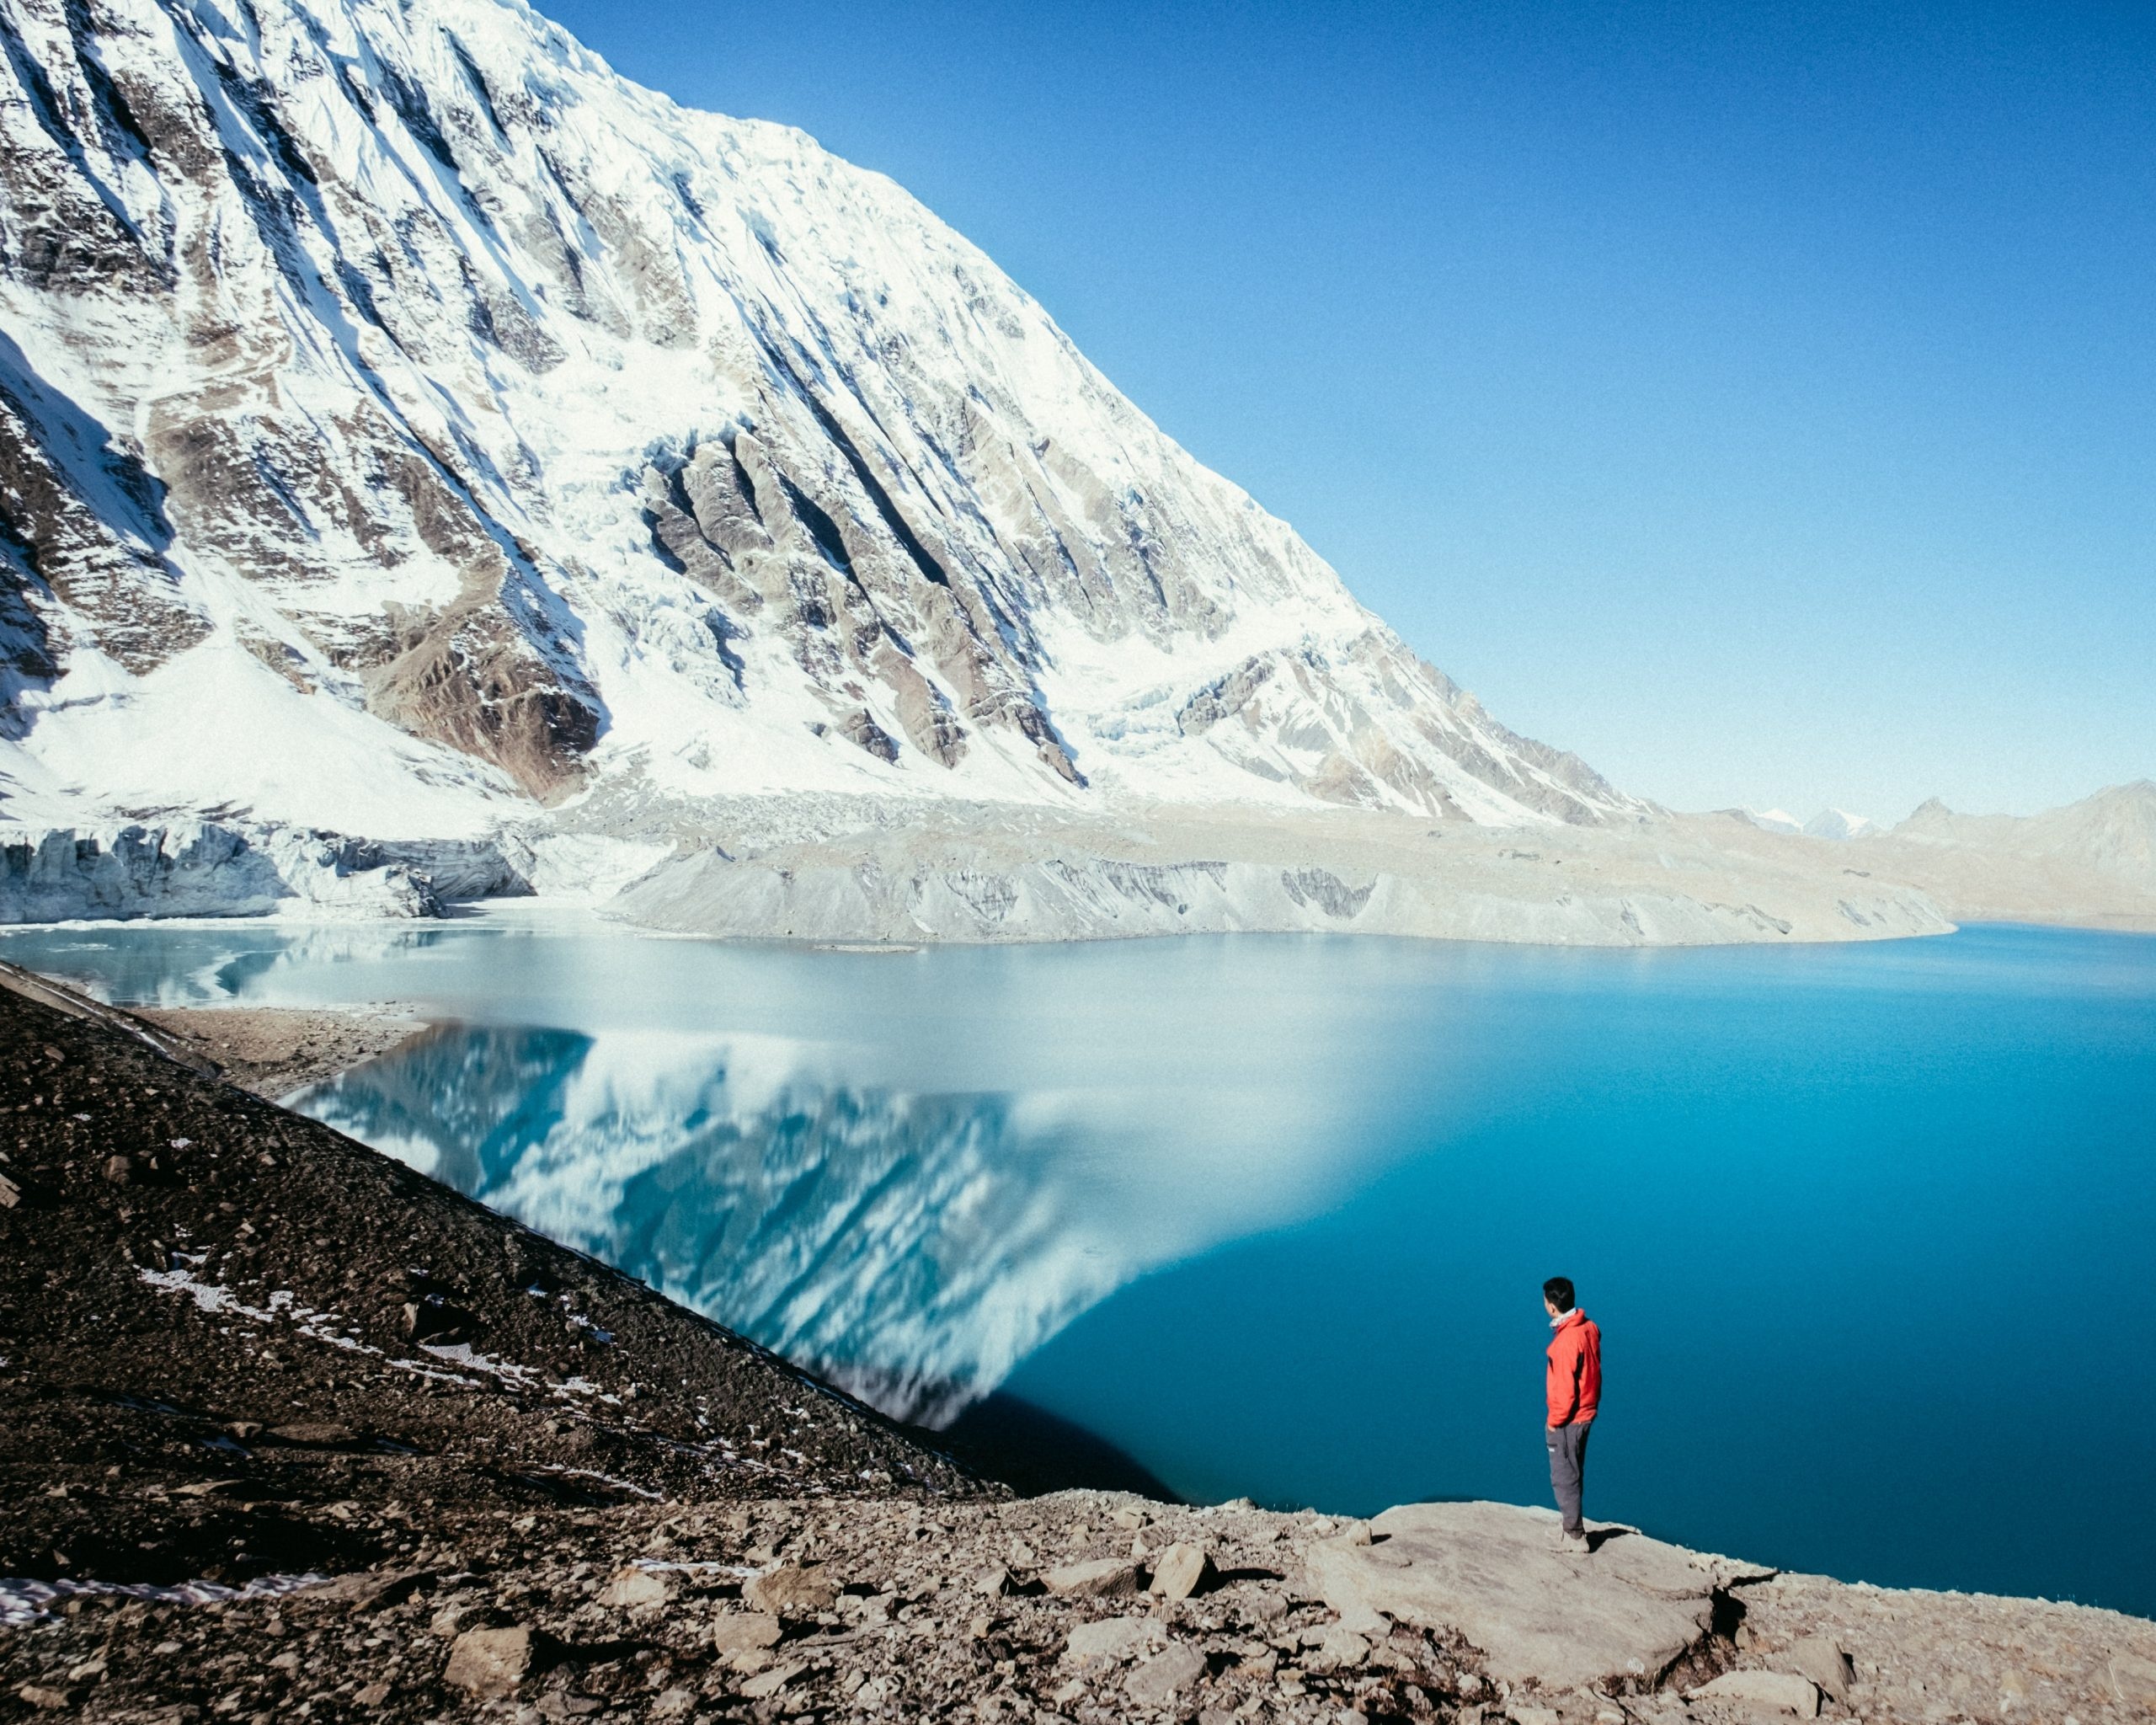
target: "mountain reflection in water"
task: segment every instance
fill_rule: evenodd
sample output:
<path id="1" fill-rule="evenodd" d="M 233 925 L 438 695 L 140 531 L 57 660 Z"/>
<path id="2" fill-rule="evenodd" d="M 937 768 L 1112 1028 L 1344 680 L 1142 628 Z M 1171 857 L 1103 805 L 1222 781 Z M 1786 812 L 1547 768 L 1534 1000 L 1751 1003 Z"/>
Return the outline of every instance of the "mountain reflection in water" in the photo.
<path id="1" fill-rule="evenodd" d="M 826 1376 L 894 1416 L 940 1425 L 998 1382 L 1024 1354 L 1140 1269 L 1161 1232 L 1128 1213 L 1134 1194 L 1083 1178 L 1084 1158 L 1054 1098 L 987 1094 L 912 1094 L 834 1081 L 819 1073 L 813 1046 L 775 1038 L 601 1032 L 440 1026 L 387 1057 L 310 1090 L 297 1107 L 546 1234 L 589 1252 Z"/>
<path id="2" fill-rule="evenodd" d="M 941 1421 L 1001 1478 L 1061 1484 L 1044 1452 L 1089 1441 L 1085 1477 L 1361 1514 L 1429 1493 L 1534 1501 L 1546 1489 L 1539 1425 L 1543 1276 L 1573 1275 L 1609 1338 L 1598 1503 L 1680 1542 L 1881 1582 L 2066 1595 L 2150 1612 L 2156 1516 L 2128 1482 L 2156 1463 L 2156 1377 L 2120 1369 L 2121 1290 L 2140 1287 L 2156 1231 L 2156 937 L 2006 927 L 1867 946 L 1624 953 L 1264 937 L 867 954 L 637 938 L 537 905 L 420 928 L 56 927 L 0 932 L 0 953 L 130 1003 L 402 1007 L 450 1026 L 307 1097 L 308 1110 L 696 1306 L 899 1413 Z"/>

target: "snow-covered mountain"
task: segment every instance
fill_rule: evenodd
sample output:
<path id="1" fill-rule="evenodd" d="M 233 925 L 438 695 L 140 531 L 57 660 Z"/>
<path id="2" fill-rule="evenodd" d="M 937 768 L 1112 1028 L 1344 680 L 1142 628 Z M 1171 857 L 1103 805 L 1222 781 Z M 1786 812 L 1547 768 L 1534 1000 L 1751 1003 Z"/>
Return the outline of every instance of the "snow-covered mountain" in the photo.
<path id="1" fill-rule="evenodd" d="M 1804 836 L 1843 841 L 1877 831 L 1876 825 L 1867 818 L 1830 807 L 1801 822 L 1795 815 L 1779 807 L 1762 810 L 1746 806 L 1726 811 L 1764 831 L 1785 836 Z"/>
<path id="2" fill-rule="evenodd" d="M 1830 808 L 1821 811 L 1803 825 L 1802 831 L 1812 836 L 1838 841 L 1852 840 L 1880 831 L 1877 823 L 1869 818 L 1838 809 Z"/>
<path id="3" fill-rule="evenodd" d="M 392 839 L 468 839 L 581 800 L 643 811 L 786 792 L 1093 808 L 1156 803 L 1360 806 L 1488 825 L 1628 822 L 1646 811 L 1574 758 L 1513 734 L 1404 645 L 1285 525 L 1177 447 L 1090 366 L 1038 303 L 902 190 L 784 127 L 691 112 L 632 83 L 515 0 L 0 0 L 0 820 L 29 826 L 194 817 Z"/>

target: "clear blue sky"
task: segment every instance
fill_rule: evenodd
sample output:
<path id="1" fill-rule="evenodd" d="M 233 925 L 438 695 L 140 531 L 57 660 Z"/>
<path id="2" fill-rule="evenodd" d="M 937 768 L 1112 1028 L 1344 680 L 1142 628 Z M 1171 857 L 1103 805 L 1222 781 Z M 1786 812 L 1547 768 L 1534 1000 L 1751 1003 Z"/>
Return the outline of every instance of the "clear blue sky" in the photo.
<path id="1" fill-rule="evenodd" d="M 694 105 L 796 124 L 847 158 L 889 174 L 995 258 L 1168 432 L 1298 527 L 1364 600 L 1514 727 L 1578 750 L 1624 787 L 1681 807 L 1832 804 L 1895 819 L 1932 793 L 1962 808 L 2028 811 L 2156 771 L 2156 7 L 1697 4 L 1100 5 L 547 0 L 546 9 L 630 76 Z"/>

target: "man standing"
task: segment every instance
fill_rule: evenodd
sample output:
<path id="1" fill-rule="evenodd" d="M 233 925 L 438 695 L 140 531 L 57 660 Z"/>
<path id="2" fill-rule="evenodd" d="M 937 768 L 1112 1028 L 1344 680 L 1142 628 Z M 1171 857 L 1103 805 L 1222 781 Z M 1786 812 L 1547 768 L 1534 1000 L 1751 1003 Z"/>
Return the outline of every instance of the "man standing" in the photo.
<path id="1" fill-rule="evenodd" d="M 1590 1549 L 1581 1514 L 1584 1461 L 1588 1437 L 1598 1410 L 1601 1379 L 1599 1327 L 1577 1308 L 1574 1286 L 1569 1279 L 1554 1276 L 1544 1284 L 1545 1305 L 1555 1334 L 1546 1354 L 1547 1442 L 1552 1484 L 1561 1520 L 1556 1546 L 1566 1555 L 1585 1557 Z"/>

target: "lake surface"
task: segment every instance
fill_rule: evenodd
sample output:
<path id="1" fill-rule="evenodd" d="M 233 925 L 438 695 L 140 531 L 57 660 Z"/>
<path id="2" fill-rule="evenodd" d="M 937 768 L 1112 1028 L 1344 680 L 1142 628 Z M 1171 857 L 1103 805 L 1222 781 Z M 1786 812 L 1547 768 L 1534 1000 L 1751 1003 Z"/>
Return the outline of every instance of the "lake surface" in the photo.
<path id="1" fill-rule="evenodd" d="M 1080 1427 L 1179 1493 L 1364 1512 L 1421 1496 L 1547 1499 L 1540 1420 L 1542 1278 L 1569 1274 L 1605 1332 L 1607 1388 L 1589 1474 L 1588 1511 L 1694 1545 L 1856 1579 L 2069 1597 L 2156 1614 L 2156 938 L 1991 927 L 1934 940 L 1814 948 L 1594 953 L 1289 936 L 866 954 L 639 938 L 570 915 L 508 911 L 451 924 L 308 930 L 263 926 L 29 930 L 0 937 L 0 956 L 85 982 L 120 1003 L 406 1001 L 446 1022 L 419 1043 L 304 1097 L 305 1110 L 630 1272 L 909 1417 L 945 1422 L 979 1396 Z"/>

